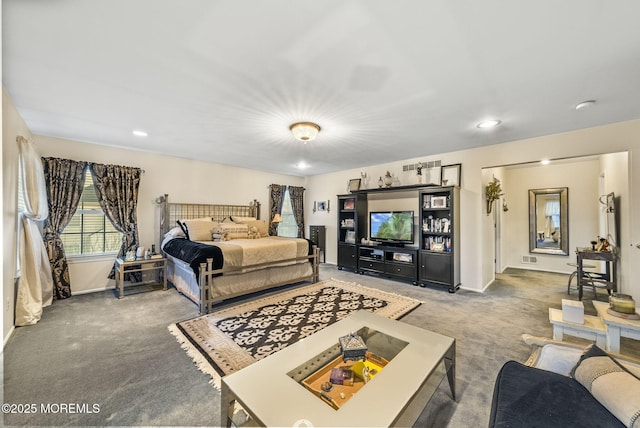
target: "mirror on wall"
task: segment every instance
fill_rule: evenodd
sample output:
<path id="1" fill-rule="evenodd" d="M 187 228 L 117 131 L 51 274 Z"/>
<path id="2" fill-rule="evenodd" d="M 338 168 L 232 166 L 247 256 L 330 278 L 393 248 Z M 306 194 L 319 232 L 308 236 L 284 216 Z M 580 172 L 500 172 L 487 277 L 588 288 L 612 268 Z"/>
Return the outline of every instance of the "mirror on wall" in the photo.
<path id="1" fill-rule="evenodd" d="M 568 188 L 529 189 L 529 232 L 530 252 L 557 255 L 568 255 L 569 241 L 568 214 Z"/>

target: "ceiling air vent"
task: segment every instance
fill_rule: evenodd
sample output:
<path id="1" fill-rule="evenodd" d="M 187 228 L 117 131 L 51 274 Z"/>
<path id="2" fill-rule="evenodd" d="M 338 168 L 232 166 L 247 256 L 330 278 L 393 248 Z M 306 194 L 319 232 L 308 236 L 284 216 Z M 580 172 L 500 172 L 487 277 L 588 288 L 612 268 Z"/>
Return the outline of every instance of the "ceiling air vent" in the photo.
<path id="1" fill-rule="evenodd" d="M 535 256 L 531 256 L 526 255 L 522 256 L 522 263 L 525 264 L 537 264 L 537 257 Z"/>

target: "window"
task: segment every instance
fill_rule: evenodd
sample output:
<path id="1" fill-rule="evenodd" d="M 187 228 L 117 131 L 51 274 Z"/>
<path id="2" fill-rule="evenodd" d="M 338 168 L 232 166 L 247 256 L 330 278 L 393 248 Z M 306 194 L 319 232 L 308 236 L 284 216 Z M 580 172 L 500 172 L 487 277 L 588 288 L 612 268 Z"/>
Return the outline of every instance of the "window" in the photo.
<path id="1" fill-rule="evenodd" d="M 87 173 L 83 191 L 78 207 L 70 222 L 60 235 L 67 255 L 91 255 L 118 252 L 122 244 L 122 234 L 115 229 L 102 210 L 98 201 L 91 174 Z"/>
<path id="2" fill-rule="evenodd" d="M 285 193 L 284 201 L 281 216 L 282 220 L 278 226 L 278 236 L 287 237 L 298 237 L 298 229 L 293 212 L 289 191 L 288 188 Z"/>

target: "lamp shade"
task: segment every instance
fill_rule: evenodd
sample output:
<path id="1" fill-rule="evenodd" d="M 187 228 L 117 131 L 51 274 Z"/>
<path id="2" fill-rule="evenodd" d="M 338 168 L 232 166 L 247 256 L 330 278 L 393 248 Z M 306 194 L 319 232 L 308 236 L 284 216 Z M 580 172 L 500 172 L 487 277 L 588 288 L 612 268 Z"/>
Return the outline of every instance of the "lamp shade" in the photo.
<path id="1" fill-rule="evenodd" d="M 320 126 L 314 123 L 308 122 L 300 122 L 291 125 L 290 129 L 294 137 L 299 140 L 305 142 L 310 141 L 316 138 L 320 130 Z"/>
<path id="2" fill-rule="evenodd" d="M 282 221 L 281 216 L 280 214 L 276 213 L 273 218 L 272 221 L 272 223 L 278 223 Z"/>

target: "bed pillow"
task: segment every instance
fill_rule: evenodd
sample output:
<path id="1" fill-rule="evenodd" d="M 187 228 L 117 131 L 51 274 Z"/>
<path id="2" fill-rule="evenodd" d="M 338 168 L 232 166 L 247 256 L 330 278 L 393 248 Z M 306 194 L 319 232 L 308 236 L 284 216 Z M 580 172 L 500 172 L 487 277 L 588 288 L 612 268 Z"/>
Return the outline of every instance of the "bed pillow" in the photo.
<path id="1" fill-rule="evenodd" d="M 256 217 L 232 216 L 231 216 L 231 220 L 234 222 L 239 223 L 244 223 L 248 221 L 258 220 L 257 219 Z"/>
<path id="2" fill-rule="evenodd" d="M 249 228 L 255 227 L 260 237 L 265 237 L 269 236 L 268 225 L 265 220 L 258 220 L 254 218 L 248 217 L 240 217 L 234 216 L 233 219 L 235 223 L 241 224 L 245 224 L 249 226 Z"/>
<path id="3" fill-rule="evenodd" d="M 219 234 L 224 236 L 224 240 L 243 239 L 249 239 L 249 229 L 248 225 L 244 224 L 228 223 L 220 223 L 218 228 L 214 228 L 212 232 L 214 234 Z"/>
<path id="4" fill-rule="evenodd" d="M 186 237 L 184 231 L 185 230 L 180 227 L 175 227 L 171 229 L 163 236 L 166 238 Z"/>
<path id="5" fill-rule="evenodd" d="M 589 391 L 599 402 L 628 427 L 640 427 L 640 379 L 635 376 L 615 359 L 594 344 L 587 348 L 572 372 L 572 376 Z"/>
<path id="6" fill-rule="evenodd" d="M 188 239 L 195 241 L 210 241 L 211 239 L 212 230 L 215 224 L 210 218 L 203 218 L 205 219 L 182 220 L 182 223 L 186 226 Z"/>

